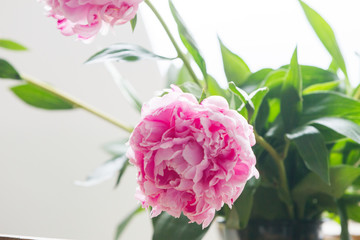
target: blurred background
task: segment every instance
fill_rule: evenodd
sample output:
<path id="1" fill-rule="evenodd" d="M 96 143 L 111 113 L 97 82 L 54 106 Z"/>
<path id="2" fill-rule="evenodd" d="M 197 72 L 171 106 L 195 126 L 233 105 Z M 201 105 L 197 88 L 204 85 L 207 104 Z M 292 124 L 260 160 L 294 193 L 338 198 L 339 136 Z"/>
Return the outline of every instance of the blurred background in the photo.
<path id="1" fill-rule="evenodd" d="M 73 239 L 113 239 L 116 224 L 138 205 L 134 197 L 136 185 L 135 170 L 129 167 L 118 188 L 114 189 L 115 179 L 87 188 L 76 186 L 74 182 L 85 178 L 87 174 L 112 157 L 101 150 L 101 145 L 128 136 L 123 131 L 81 110 L 61 111 L 45 111 L 33 108 L 18 100 L 8 89 L 15 84 L 9 80 L 0 80 L 0 234 L 5 234 Z M 113 115 L 120 121 L 134 126 L 140 117 L 122 95 L 103 64 L 84 65 L 84 61 L 97 51 L 113 43 L 120 42 L 136 43 L 159 54 L 171 57 L 175 56 L 175 52 L 157 21 L 145 5 L 141 6 L 137 28 L 133 34 L 129 24 L 116 27 L 105 36 L 97 36 L 93 42 L 86 44 L 71 37 L 64 37 L 56 28 L 55 19 L 47 18 L 42 5 L 38 1 L 4 0 L 0 9 L 0 38 L 14 39 L 30 49 L 26 52 L 12 52 L 0 49 L 0 56 L 14 65 L 19 72 L 47 82 Z M 289 62 L 294 48 L 298 46 L 300 64 L 313 64 L 327 69 L 331 59 L 307 22 L 297 1 L 279 0 L 224 0 L 220 1 L 206 0 L 173 0 L 176 6 L 193 34 L 207 62 L 209 71 L 225 87 L 225 82 L 217 39 L 217 34 L 228 47 L 243 58 L 253 72 L 264 67 L 276 68 Z M 308 0 L 308 4 L 319 12 L 333 28 L 346 61 L 351 82 L 355 85 L 360 81 L 360 62 L 355 52 L 360 52 L 360 20 L 358 0 Z M 170 63 L 147 60 L 135 63 L 116 63 L 115 65 L 123 76 L 131 82 L 142 100 L 146 101 L 165 85 L 165 72 Z M 136 217 L 124 233 L 122 239 L 151 239 L 152 228 L 149 218 L 146 213 Z M 169 14 L 167 0 L 153 1 L 176 33 L 175 25 Z M 204 240 L 218 239 L 215 223 Z"/>

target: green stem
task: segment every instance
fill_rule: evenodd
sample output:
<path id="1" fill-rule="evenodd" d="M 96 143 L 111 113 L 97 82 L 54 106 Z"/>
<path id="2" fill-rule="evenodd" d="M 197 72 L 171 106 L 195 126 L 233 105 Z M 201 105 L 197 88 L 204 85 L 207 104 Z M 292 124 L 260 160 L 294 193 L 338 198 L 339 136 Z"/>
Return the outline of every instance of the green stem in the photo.
<path id="1" fill-rule="evenodd" d="M 152 4 L 149 0 L 148 0 L 143 1 L 147 4 L 159 21 L 164 29 L 173 45 L 177 52 L 179 58 L 183 61 L 184 65 L 187 69 L 189 73 L 192 77 L 195 83 L 201 88 L 202 88 L 202 86 L 200 82 L 192 68 L 189 61 L 188 60 L 185 55 L 181 50 L 170 31 L 164 20 L 161 16 L 159 12 L 157 10 Z"/>
<path id="2" fill-rule="evenodd" d="M 70 103 L 75 106 L 83 109 L 103 119 L 124 130 L 130 133 L 131 133 L 133 129 L 119 122 L 112 117 L 107 115 L 104 113 L 98 110 L 93 107 L 86 104 L 65 93 L 60 90 L 56 89 L 48 84 L 34 79 L 22 76 L 22 79 L 28 83 L 34 85 L 43 89 Z"/>
<path id="3" fill-rule="evenodd" d="M 348 218 L 345 204 L 340 198 L 338 201 L 337 199 L 338 213 L 340 217 L 341 231 L 341 240 L 351 240 L 351 238 L 348 229 Z"/>
<path id="4" fill-rule="evenodd" d="M 262 136 L 258 135 L 256 131 L 254 131 L 256 142 L 262 146 L 270 155 L 273 159 L 277 167 L 279 176 L 280 186 L 284 195 L 286 205 L 288 213 L 291 219 L 294 219 L 294 209 L 289 189 L 288 184 L 284 162 L 285 157 L 286 158 L 288 150 L 289 144 L 290 143 L 286 142 L 284 152 L 281 156 Z"/>

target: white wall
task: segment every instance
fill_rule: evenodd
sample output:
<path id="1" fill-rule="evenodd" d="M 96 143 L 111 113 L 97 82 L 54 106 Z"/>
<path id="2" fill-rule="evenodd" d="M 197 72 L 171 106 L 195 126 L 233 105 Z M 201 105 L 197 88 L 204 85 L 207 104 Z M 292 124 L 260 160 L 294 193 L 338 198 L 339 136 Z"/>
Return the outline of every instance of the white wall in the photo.
<path id="1" fill-rule="evenodd" d="M 134 196 L 136 186 L 134 169 L 127 172 L 119 188 L 114 190 L 115 179 L 95 187 L 87 188 L 75 186 L 73 181 L 85 179 L 86 175 L 99 165 L 111 157 L 99 147 L 104 143 L 120 139 L 127 135 L 119 129 L 81 110 L 65 111 L 44 111 L 30 107 L 21 102 L 9 91 L 8 87 L 14 86 L 17 82 L 0 80 L 0 234 L 26 235 L 44 237 L 96 240 L 103 239 L 112 239 L 116 224 L 136 206 Z M 54 19 L 47 18 L 42 5 L 36 1 L 7 0 L 2 2 L 0 9 L 0 38 L 14 39 L 26 45 L 31 51 L 16 53 L 0 49 L 0 58 L 8 59 L 22 74 L 29 74 L 60 88 L 113 115 L 121 121 L 130 125 L 135 124 L 139 116 L 123 98 L 102 64 L 84 65 L 84 61 L 99 49 L 115 42 L 129 42 L 138 43 L 149 48 L 149 44 L 141 20 L 135 33 L 131 34 L 130 25 L 126 25 L 116 28 L 116 35 L 99 36 L 92 44 L 85 44 L 72 38 L 62 36 L 56 28 L 56 23 Z M 133 64 L 117 64 L 122 74 L 132 82 L 143 100 L 149 99 L 155 90 L 162 88 L 162 81 L 158 73 L 156 64 L 150 60 Z M 144 215 L 138 217 L 125 233 L 123 239 L 150 239 L 151 231 L 150 220 Z"/>

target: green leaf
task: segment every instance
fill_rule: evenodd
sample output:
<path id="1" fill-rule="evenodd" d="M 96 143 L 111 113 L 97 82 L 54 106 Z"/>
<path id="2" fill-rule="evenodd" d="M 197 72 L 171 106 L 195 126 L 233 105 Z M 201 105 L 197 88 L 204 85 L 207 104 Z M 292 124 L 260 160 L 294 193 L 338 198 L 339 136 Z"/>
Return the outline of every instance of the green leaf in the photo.
<path id="1" fill-rule="evenodd" d="M 270 88 L 269 89 L 269 97 L 277 97 L 277 99 L 280 95 L 282 84 L 284 83 L 288 70 L 284 69 L 279 69 L 269 73 L 266 77 L 262 85 L 261 86 Z"/>
<path id="2" fill-rule="evenodd" d="M 315 84 L 310 86 L 303 90 L 303 93 L 304 95 L 307 94 L 314 92 L 321 91 L 327 91 L 336 89 L 339 86 L 340 82 L 341 81 L 332 81 L 334 82 L 330 82 Z"/>
<path id="3" fill-rule="evenodd" d="M 353 94 L 354 99 L 359 100 L 360 100 L 360 84 L 354 89 Z"/>
<path id="4" fill-rule="evenodd" d="M 196 63 L 199 67 L 204 77 L 205 79 L 207 75 L 206 65 L 205 61 L 201 55 L 197 45 L 195 41 L 187 29 L 181 17 L 177 11 L 171 0 L 169 0 L 169 4 L 172 14 L 177 25 L 179 34 L 182 41 L 184 45 L 191 55 Z"/>
<path id="5" fill-rule="evenodd" d="M 360 124 L 360 101 L 349 98 L 342 94 L 333 92 L 315 92 L 303 96 L 303 112 L 301 116 L 300 123 L 303 124 L 316 119 L 326 117 L 338 117 L 348 119 Z"/>
<path id="6" fill-rule="evenodd" d="M 303 1 L 299 0 L 300 3 L 310 24 L 320 40 L 323 44 L 332 57 L 334 61 L 344 73 L 347 78 L 348 77 L 344 59 L 341 52 L 335 37 L 335 35 L 329 24 L 314 10 L 307 5 Z"/>
<path id="7" fill-rule="evenodd" d="M 122 94 L 126 99 L 128 102 L 132 104 L 134 108 L 136 108 L 141 113 L 142 103 L 137 96 L 137 93 L 127 79 L 126 79 L 122 76 L 111 62 L 105 62 L 105 66 L 111 75 L 115 82 L 119 88 Z"/>
<path id="8" fill-rule="evenodd" d="M 250 120 L 255 110 L 254 105 L 248 94 L 244 91 L 236 86 L 234 82 L 230 82 L 229 85 L 229 89 L 234 93 L 242 100 L 243 104 L 240 108 L 240 111 L 243 109 L 244 105 L 247 112 L 247 119 Z M 242 114 L 243 116 L 245 115 L 243 114 Z"/>
<path id="9" fill-rule="evenodd" d="M 245 82 L 243 83 L 241 87 L 247 92 L 251 92 L 256 90 L 260 85 L 272 71 L 274 71 L 273 69 L 269 68 L 266 68 L 259 70 L 256 72 L 250 74 L 247 78 Z"/>
<path id="10" fill-rule="evenodd" d="M 126 227 L 130 222 L 133 218 L 134 217 L 138 214 L 144 211 L 145 209 L 140 206 L 137 208 L 132 212 L 118 225 L 116 229 L 115 240 L 118 240 L 125 229 Z"/>
<path id="11" fill-rule="evenodd" d="M 109 61 L 126 61 L 131 62 L 138 61 L 144 59 L 155 59 L 168 60 L 172 60 L 175 58 L 169 58 L 157 55 L 140 46 L 134 44 L 122 43 L 117 43 L 110 46 L 98 52 L 89 58 L 85 63 L 93 63 Z"/>
<path id="12" fill-rule="evenodd" d="M 179 218 L 175 218 L 164 212 L 153 220 L 154 225 L 154 229 L 153 240 L 183 240 L 187 239 L 196 240 L 201 240 L 206 233 L 209 228 L 202 230 L 201 226 L 195 223 L 189 223 L 189 219 L 182 214 Z"/>
<path id="13" fill-rule="evenodd" d="M 202 91 L 202 93 L 198 102 L 201 103 L 206 97 L 206 92 L 204 88 Z"/>
<path id="14" fill-rule="evenodd" d="M 185 92 L 193 94 L 197 99 L 200 99 L 203 91 L 198 85 L 193 82 L 186 82 L 181 85 L 178 86 Z"/>
<path id="15" fill-rule="evenodd" d="M 360 222 L 360 207 L 357 202 L 356 204 L 352 204 L 348 205 L 347 203 L 346 208 L 346 209 L 348 216 L 348 218 L 354 221 L 359 222 Z"/>
<path id="16" fill-rule="evenodd" d="M 322 193 L 330 196 L 334 198 L 339 199 L 343 195 L 345 191 L 360 175 L 360 168 L 358 168 L 346 165 L 339 165 L 330 168 L 330 186 L 320 179 L 318 175 L 314 173 L 310 173 L 302 180 L 296 185 L 292 191 L 292 196 L 298 207 L 300 216 L 304 211 L 305 205 L 308 200 L 315 194 Z"/>
<path id="17" fill-rule="evenodd" d="M 97 168 L 83 181 L 76 181 L 76 185 L 87 187 L 96 185 L 107 180 L 111 179 L 116 173 L 122 169 L 127 165 L 128 159 L 125 154 L 124 155 L 116 157 L 106 162 Z"/>
<path id="18" fill-rule="evenodd" d="M 353 122 L 346 119 L 333 117 L 323 117 L 325 118 L 321 118 L 311 121 L 310 124 L 318 124 L 326 127 L 346 137 L 351 139 L 360 144 L 360 125 L 356 124 Z"/>
<path id="19" fill-rule="evenodd" d="M 329 184 L 330 182 L 329 176 L 328 153 L 324 140 L 319 131 L 315 127 L 311 126 L 302 126 L 304 127 L 297 128 L 290 133 L 286 135 L 295 145 L 307 168 L 312 171 L 319 175 L 321 179 L 325 182 Z"/>
<path id="20" fill-rule="evenodd" d="M 335 75 L 339 69 L 339 67 L 334 60 L 332 60 L 328 68 L 328 70 L 334 73 Z"/>
<path id="21" fill-rule="evenodd" d="M 260 182 L 260 180 L 253 177 L 247 182 L 243 191 L 239 197 L 235 202 L 229 214 L 229 217 L 227 217 L 226 224 L 229 228 L 238 228 L 242 229 L 246 228 L 247 225 L 250 218 L 250 216 L 253 204 L 254 195 L 258 186 L 259 186 Z M 237 219 L 233 222 L 231 220 L 233 219 Z M 233 218 L 232 215 L 236 215 Z"/>
<path id="22" fill-rule="evenodd" d="M 127 149 L 126 142 L 127 144 L 128 140 L 127 138 L 121 140 L 108 143 L 103 146 L 103 149 L 108 153 L 114 156 L 118 156 L 123 155 L 126 153 Z"/>
<path id="23" fill-rule="evenodd" d="M 252 117 L 254 119 L 256 119 L 258 113 L 260 108 L 260 106 L 264 98 L 269 91 L 270 90 L 266 87 L 264 87 L 256 90 L 251 93 L 250 93 L 249 97 L 251 100 L 254 106 L 254 109 L 255 111 Z"/>
<path id="24" fill-rule="evenodd" d="M 20 51 L 24 51 L 28 49 L 24 46 L 18 43 L 8 39 L 0 39 L 0 47 L 11 50 Z"/>
<path id="25" fill-rule="evenodd" d="M 73 109 L 74 107 L 72 104 L 66 101 L 52 93 L 34 85 L 28 84 L 23 84 L 11 88 L 12 91 L 22 100 L 28 104 L 35 107 L 50 110 L 60 110 Z"/>
<path id="26" fill-rule="evenodd" d="M 225 89 L 221 88 L 216 80 L 210 75 L 207 76 L 208 93 L 212 96 L 216 95 L 217 96 L 222 96 L 226 98 L 227 96 Z"/>
<path id="27" fill-rule="evenodd" d="M 220 39 L 219 40 L 222 56 L 224 69 L 228 82 L 234 82 L 237 86 L 241 86 L 244 83 L 251 73 L 251 72 L 249 68 L 243 60 L 238 56 L 232 52 L 224 45 Z"/>
<path id="28" fill-rule="evenodd" d="M 303 88 L 306 88 L 311 86 L 315 84 L 318 84 L 330 82 L 339 80 L 338 76 L 332 72 L 324 69 L 313 66 L 304 65 L 300 65 L 301 75 L 303 84 Z M 287 69 L 291 66 L 290 65 L 285 65 L 280 68 Z"/>
<path id="29" fill-rule="evenodd" d="M 123 175 L 125 172 L 128 166 L 130 166 L 130 164 L 127 160 L 126 163 L 120 168 L 117 179 L 115 184 L 115 188 L 119 186 L 121 180 Z"/>
<path id="30" fill-rule="evenodd" d="M 301 98 L 302 90 L 302 82 L 300 66 L 299 66 L 297 58 L 297 48 L 296 48 L 291 59 L 290 68 L 285 78 L 284 83 L 282 87 L 281 100 L 281 115 L 284 123 L 285 131 L 289 132 L 297 126 L 298 119 L 300 114 L 302 110 L 302 96 Z"/>
<path id="31" fill-rule="evenodd" d="M 21 80 L 21 77 L 17 71 L 10 63 L 3 59 L 0 59 L 0 78 L 8 79 Z"/>
<path id="32" fill-rule="evenodd" d="M 137 14 L 136 14 L 133 19 L 130 20 L 131 27 L 133 32 L 134 32 L 137 22 Z"/>

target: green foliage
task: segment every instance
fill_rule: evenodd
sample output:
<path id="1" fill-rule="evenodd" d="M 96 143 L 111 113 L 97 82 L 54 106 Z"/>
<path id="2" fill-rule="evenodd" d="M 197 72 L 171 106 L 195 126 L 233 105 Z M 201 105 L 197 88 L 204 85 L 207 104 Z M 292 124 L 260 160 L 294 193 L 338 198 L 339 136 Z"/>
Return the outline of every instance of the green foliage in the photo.
<path id="1" fill-rule="evenodd" d="M 220 39 L 219 40 L 222 56 L 224 69 L 228 82 L 234 82 L 236 85 L 241 86 L 249 76 L 251 72 L 249 68 L 243 60 L 238 56 L 232 52 L 224 45 Z"/>
<path id="2" fill-rule="evenodd" d="M 30 84 L 22 84 L 11 88 L 11 92 L 12 91 L 22 100 L 26 103 L 34 107 L 50 110 L 62 110 L 73 109 L 74 105 L 64 100 L 53 93 L 37 86 Z"/>
<path id="3" fill-rule="evenodd" d="M 290 133 L 286 135 L 295 145 L 300 155 L 308 169 L 314 172 L 325 182 L 329 184 L 329 175 L 328 156 L 328 152 L 323 138 L 320 133 L 315 127 L 309 126 L 303 126 L 295 129 Z"/>
<path id="4" fill-rule="evenodd" d="M 119 175 L 117 179 L 116 186 L 120 183 L 120 180 L 128 165 L 128 159 L 125 154 L 124 152 L 123 154 L 113 158 L 110 160 L 106 162 L 97 168 L 89 175 L 87 177 L 84 181 L 77 181 L 76 184 L 80 186 L 84 186 L 86 187 L 96 185 L 111 178 L 115 176 L 118 171 Z"/>
<path id="5" fill-rule="evenodd" d="M 177 11 L 171 0 L 169 0 L 169 5 L 173 16 L 177 25 L 179 34 L 182 42 L 193 58 L 196 63 L 199 67 L 205 79 L 207 77 L 207 73 L 205 60 L 204 59 L 200 53 L 199 49 L 195 41 L 189 32 L 183 21 L 181 17 Z"/>
<path id="6" fill-rule="evenodd" d="M 252 206 L 253 206 L 254 195 L 260 183 L 260 180 L 253 177 L 247 182 L 245 187 L 242 193 L 226 217 L 227 218 L 226 223 L 227 227 L 232 228 L 242 229 L 246 228 L 247 225 L 251 215 Z"/>
<path id="7" fill-rule="evenodd" d="M 122 94 L 127 100 L 130 104 L 140 112 L 142 107 L 142 103 L 139 99 L 136 92 L 133 87 L 129 82 L 128 80 L 121 76 L 121 75 L 117 70 L 114 65 L 110 62 L 106 62 L 105 65 L 107 69 L 111 75 L 113 79 L 119 88 Z"/>
<path id="8" fill-rule="evenodd" d="M 142 212 L 144 212 L 145 209 L 140 206 L 133 211 L 117 226 L 114 240 L 118 240 L 128 224 L 130 223 L 133 218 L 137 215 Z"/>
<path id="9" fill-rule="evenodd" d="M 166 240 L 170 239 L 175 240 L 182 240 L 186 239 L 197 240 L 201 240 L 206 233 L 209 228 L 202 230 L 201 226 L 195 223 L 189 223 L 188 218 L 182 215 L 178 218 L 173 217 L 164 212 L 160 214 L 160 215 L 153 219 L 154 232 L 152 240 Z"/>
<path id="10" fill-rule="evenodd" d="M 134 44 L 122 43 L 117 43 L 110 46 L 98 52 L 89 58 L 85 63 L 95 63 L 109 61 L 126 61 L 131 62 L 138 61 L 144 59 L 153 59 L 168 60 L 172 60 L 175 58 L 169 58 L 162 56 L 157 55 L 140 46 Z"/>
<path id="11" fill-rule="evenodd" d="M 130 20 L 130 24 L 133 32 L 134 32 L 137 24 L 137 16 L 136 14 L 134 18 Z"/>
<path id="12" fill-rule="evenodd" d="M 26 47 L 21 44 L 11 40 L 7 39 L 0 39 L 0 47 L 10 50 L 17 51 L 26 51 L 27 49 Z"/>
<path id="13" fill-rule="evenodd" d="M 7 79 L 21 80 L 21 76 L 20 75 L 17 71 L 10 63 L 3 59 L 0 59 L 0 78 Z"/>
<path id="14" fill-rule="evenodd" d="M 318 37 L 332 57 L 333 59 L 333 64 L 337 63 L 335 64 L 342 70 L 347 78 L 347 68 L 346 70 L 345 62 L 339 47 L 334 33 L 329 24 L 314 10 L 307 5 L 303 1 L 299 0 L 300 4 L 303 9 L 308 20 Z"/>
<path id="15" fill-rule="evenodd" d="M 297 49 L 295 49 L 291 60 L 290 67 L 288 71 L 282 86 L 281 95 L 281 114 L 286 132 L 290 132 L 294 128 L 296 127 L 300 114 L 302 110 L 302 96 L 301 98 L 302 90 L 302 81 L 300 67 L 298 63 L 297 56 Z"/>

